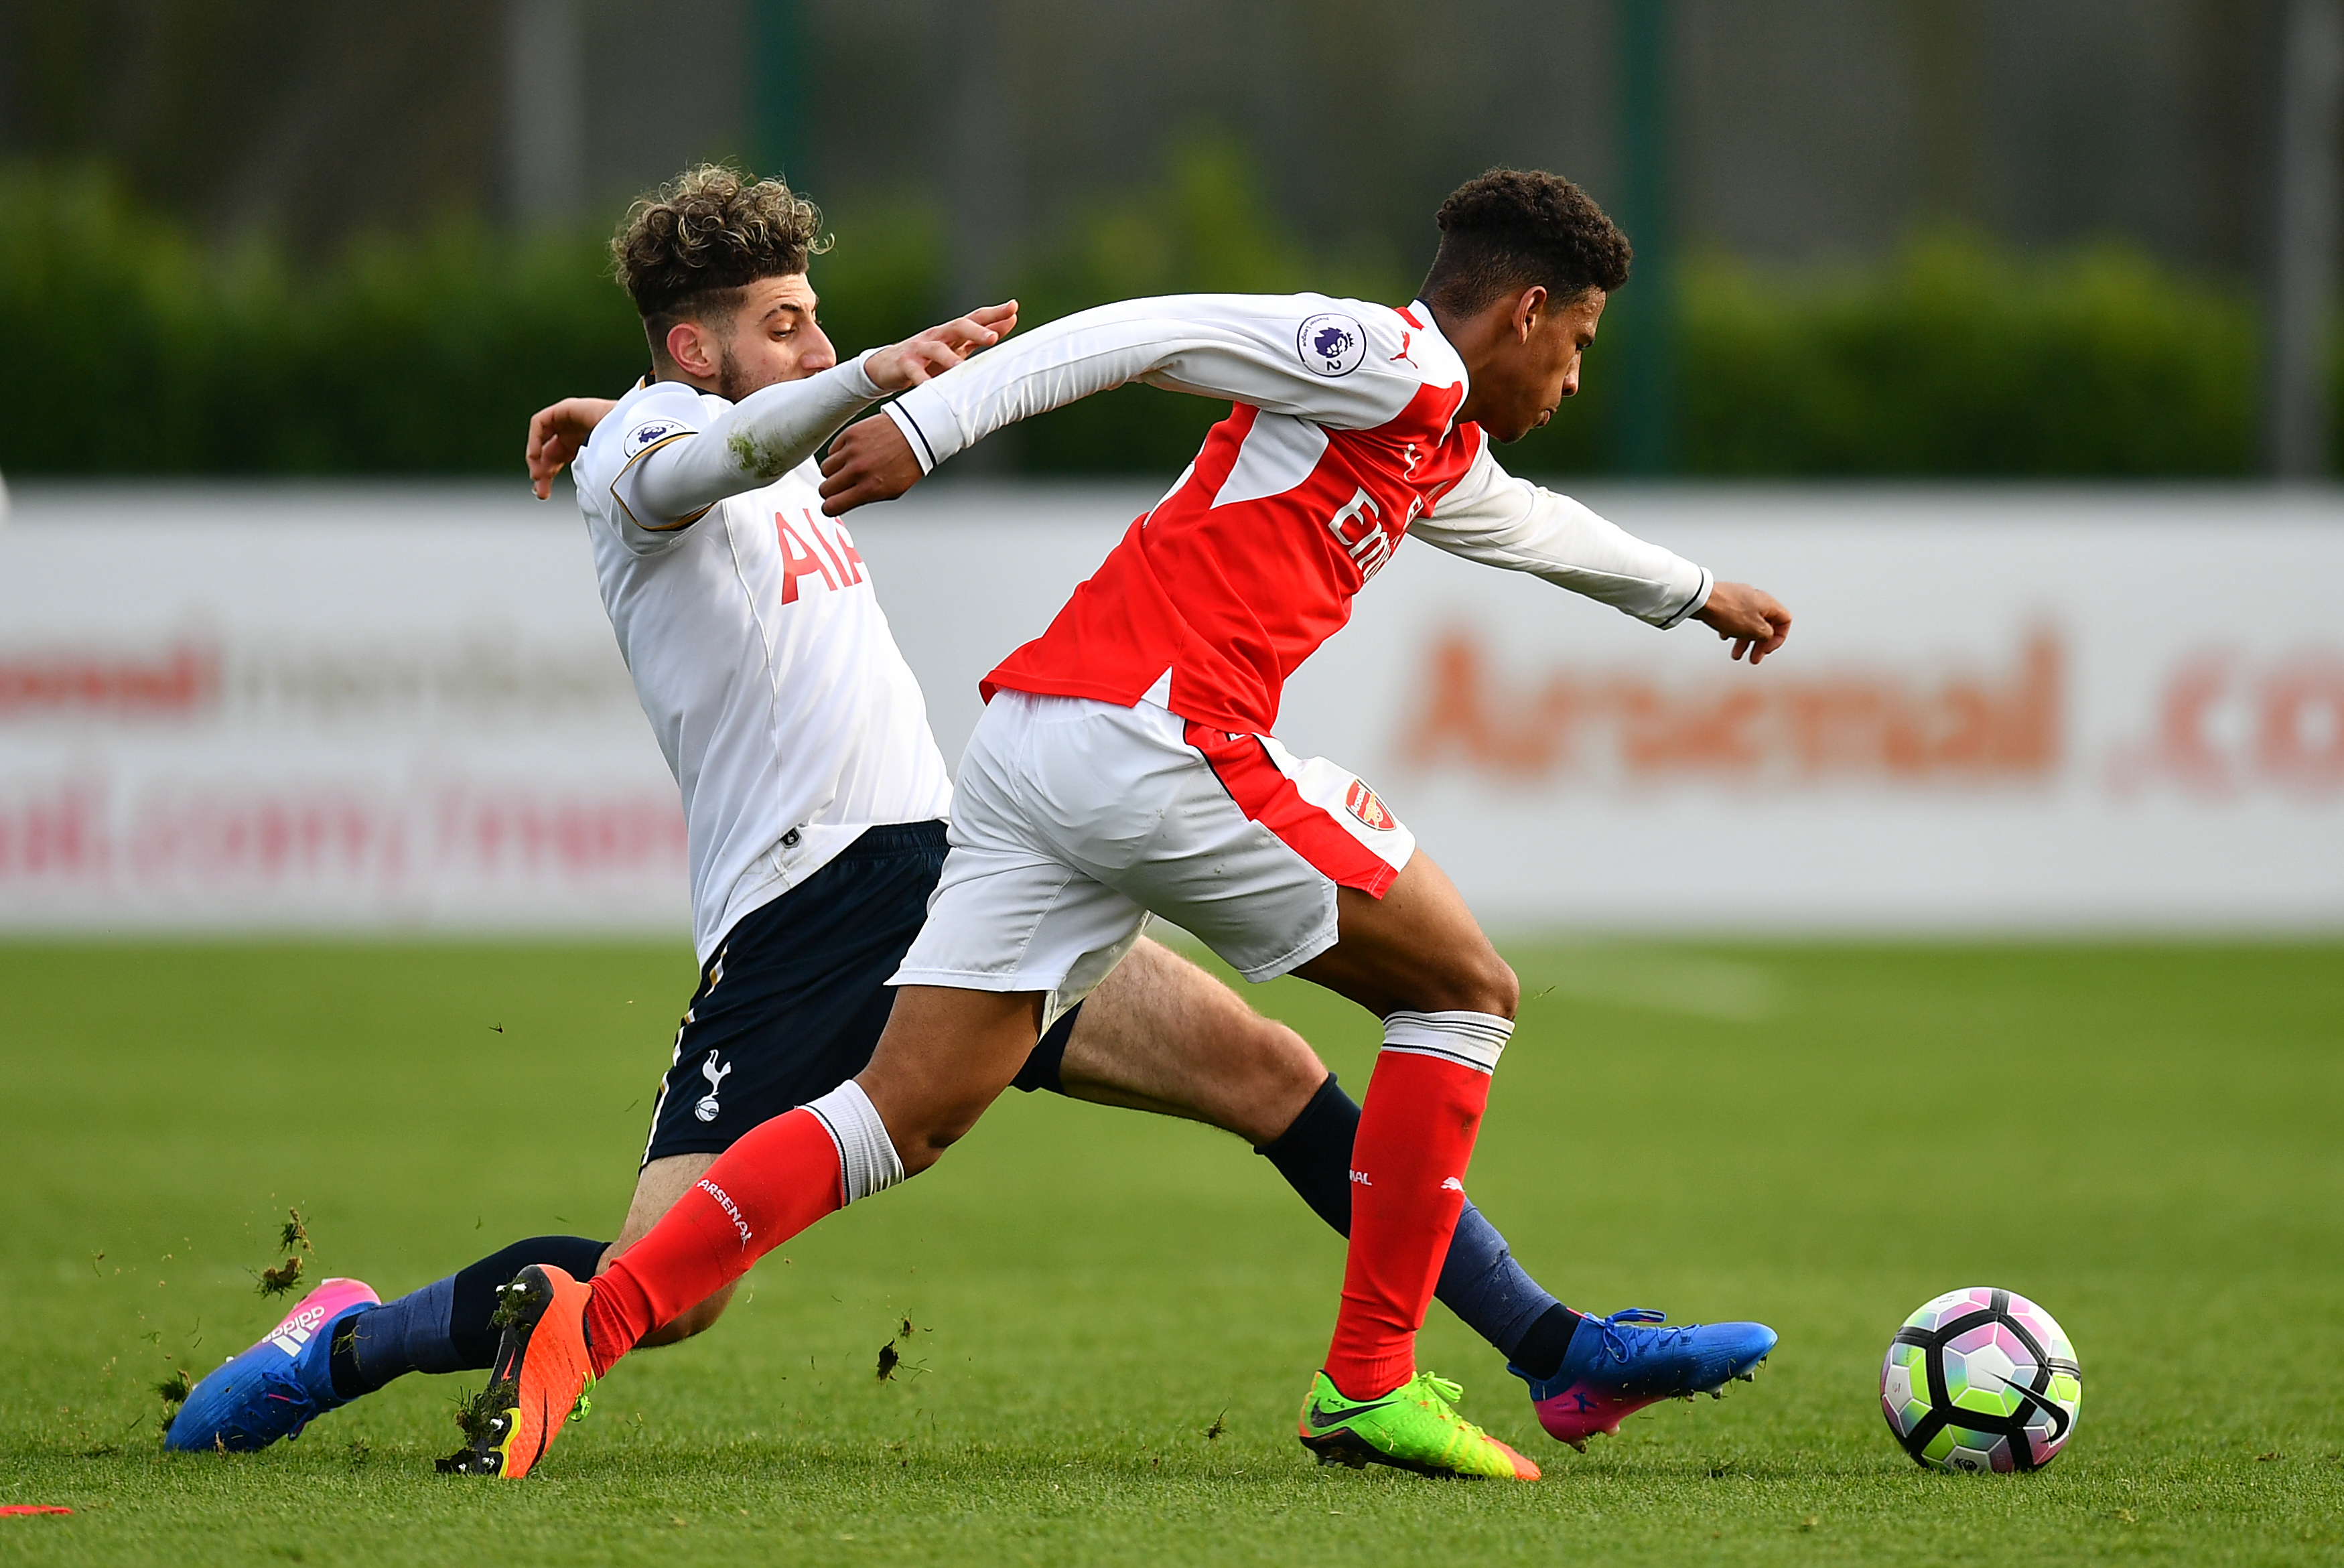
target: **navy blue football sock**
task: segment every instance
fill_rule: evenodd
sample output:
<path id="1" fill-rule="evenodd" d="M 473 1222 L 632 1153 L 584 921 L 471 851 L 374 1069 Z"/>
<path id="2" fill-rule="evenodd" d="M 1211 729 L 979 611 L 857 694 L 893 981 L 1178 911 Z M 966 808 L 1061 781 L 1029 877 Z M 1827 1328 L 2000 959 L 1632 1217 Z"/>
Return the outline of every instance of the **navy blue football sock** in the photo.
<path id="1" fill-rule="evenodd" d="M 1330 1073 L 1298 1115 L 1278 1137 L 1255 1150 L 1268 1159 L 1313 1211 L 1339 1234 L 1348 1238 L 1350 1222 L 1349 1158 L 1359 1116 L 1359 1108 L 1340 1090 L 1336 1077 Z"/>
<path id="2" fill-rule="evenodd" d="M 1578 1317 L 1536 1283 L 1512 1257 L 1502 1237 L 1469 1199 L 1462 1209 L 1436 1289 L 1436 1297 L 1460 1319 L 1512 1360 L 1530 1338 L 1533 1352 L 1542 1355 L 1547 1333 L 1541 1320 L 1561 1311 L 1564 1344 Z M 1360 1111 L 1330 1074 L 1303 1110 L 1278 1138 L 1259 1148 L 1317 1214 L 1347 1238 L 1350 1222 L 1349 1160 Z"/>
<path id="3" fill-rule="evenodd" d="M 554 1264 L 581 1279 L 591 1278 L 609 1243 L 571 1236 L 544 1236 L 516 1242 L 452 1275 L 344 1320 L 330 1349 L 330 1371 L 335 1394 L 348 1400 L 375 1391 L 409 1371 L 440 1372 L 488 1369 L 493 1364 L 500 1332 L 490 1321 L 498 1290 L 530 1264 Z"/>
<path id="4" fill-rule="evenodd" d="M 1514 1366 L 1534 1381 L 1544 1381 L 1557 1377 L 1579 1325 L 1584 1320 L 1581 1315 L 1559 1303 L 1530 1325 L 1509 1357 Z"/>

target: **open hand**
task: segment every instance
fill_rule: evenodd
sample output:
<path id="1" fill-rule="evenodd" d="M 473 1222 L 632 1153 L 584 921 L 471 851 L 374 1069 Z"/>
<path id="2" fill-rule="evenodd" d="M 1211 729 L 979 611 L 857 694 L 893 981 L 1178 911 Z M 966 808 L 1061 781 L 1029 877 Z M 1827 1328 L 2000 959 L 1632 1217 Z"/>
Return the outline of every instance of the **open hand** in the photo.
<path id="1" fill-rule="evenodd" d="M 1741 661 L 1747 652 L 1749 663 L 1754 666 L 1783 645 L 1790 632 L 1793 619 L 1787 609 L 1768 593 L 1748 585 L 1720 581 L 1713 583 L 1709 600 L 1694 618 L 1713 628 L 1722 638 L 1733 641 L 1732 658 Z"/>
<path id="2" fill-rule="evenodd" d="M 823 513 L 835 517 L 864 504 L 896 499 L 924 477 L 917 458 L 895 422 L 882 413 L 850 425 L 834 439 L 822 463 L 823 479 L 820 487 Z"/>
<path id="3" fill-rule="evenodd" d="M 968 315 L 927 329 L 902 342 L 874 353 L 865 362 L 864 370 L 882 389 L 891 392 L 904 391 L 955 367 L 974 352 L 994 344 L 1015 329 L 1017 317 L 1017 301 L 1012 300 L 972 311 Z"/>
<path id="4" fill-rule="evenodd" d="M 614 400 L 592 398 L 568 398 L 538 411 L 530 419 L 525 456 L 534 494 L 541 501 L 550 499 L 552 479 L 582 450 L 596 425 L 616 406 Z"/>

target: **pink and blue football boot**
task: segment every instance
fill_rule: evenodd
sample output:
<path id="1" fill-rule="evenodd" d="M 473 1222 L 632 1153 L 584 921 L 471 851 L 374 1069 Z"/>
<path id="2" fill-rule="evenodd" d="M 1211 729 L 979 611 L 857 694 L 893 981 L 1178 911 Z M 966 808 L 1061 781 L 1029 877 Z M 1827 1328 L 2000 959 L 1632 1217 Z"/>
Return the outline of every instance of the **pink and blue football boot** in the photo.
<path id="1" fill-rule="evenodd" d="M 335 1278 L 324 1280 L 261 1340 L 205 1377 L 194 1389 L 167 1430 L 165 1448 L 177 1451 L 253 1452 L 299 1433 L 313 1418 L 345 1402 L 334 1393 L 330 1375 L 330 1348 L 334 1330 L 352 1314 L 380 1304 L 376 1291 L 359 1280 Z"/>
<path id="2" fill-rule="evenodd" d="M 1666 1314 L 1647 1309 L 1629 1309 L 1604 1318 L 1582 1316 L 1555 1376 L 1541 1381 L 1516 1365 L 1508 1369 L 1528 1382 L 1535 1411 L 1549 1435 L 1583 1452 L 1587 1439 L 1599 1433 L 1616 1434 L 1622 1418 L 1661 1400 L 1704 1392 L 1720 1399 L 1728 1381 L 1750 1381 L 1778 1340 L 1773 1330 L 1752 1321 L 1662 1327 Z"/>

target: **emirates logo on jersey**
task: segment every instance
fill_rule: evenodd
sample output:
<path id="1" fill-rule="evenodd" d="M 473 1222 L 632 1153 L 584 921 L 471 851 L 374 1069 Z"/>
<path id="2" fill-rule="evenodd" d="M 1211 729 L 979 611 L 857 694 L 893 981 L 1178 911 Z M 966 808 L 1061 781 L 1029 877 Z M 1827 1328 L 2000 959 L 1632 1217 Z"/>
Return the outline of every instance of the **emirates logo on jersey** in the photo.
<path id="1" fill-rule="evenodd" d="M 1355 777 L 1350 783 L 1346 792 L 1345 805 L 1349 812 L 1369 828 L 1379 831 L 1390 831 L 1399 824 L 1373 790 L 1361 780 Z"/>

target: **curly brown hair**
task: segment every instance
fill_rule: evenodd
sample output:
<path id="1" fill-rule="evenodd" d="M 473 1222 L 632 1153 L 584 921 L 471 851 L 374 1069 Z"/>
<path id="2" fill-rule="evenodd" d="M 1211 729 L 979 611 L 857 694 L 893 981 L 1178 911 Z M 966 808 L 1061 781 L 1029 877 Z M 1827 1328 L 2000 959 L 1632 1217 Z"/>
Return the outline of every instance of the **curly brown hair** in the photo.
<path id="1" fill-rule="evenodd" d="M 832 239 L 822 232 L 820 209 L 777 178 L 759 179 L 729 166 L 711 164 L 695 167 L 632 205 L 610 245 L 616 276 L 643 318 L 656 352 L 669 327 L 678 320 L 731 314 L 746 285 L 762 278 L 803 273 L 810 257 L 827 251 Z"/>
<path id="2" fill-rule="evenodd" d="M 1591 290 L 1614 291 L 1627 282 L 1633 253 L 1627 238 L 1598 205 L 1571 181 L 1549 172 L 1493 168 L 1455 189 L 1435 215 L 1443 237 L 1421 291 L 1423 299 L 1460 315 L 1474 314 L 1504 295 L 1540 286 L 1558 303 L 1573 300 Z"/>

